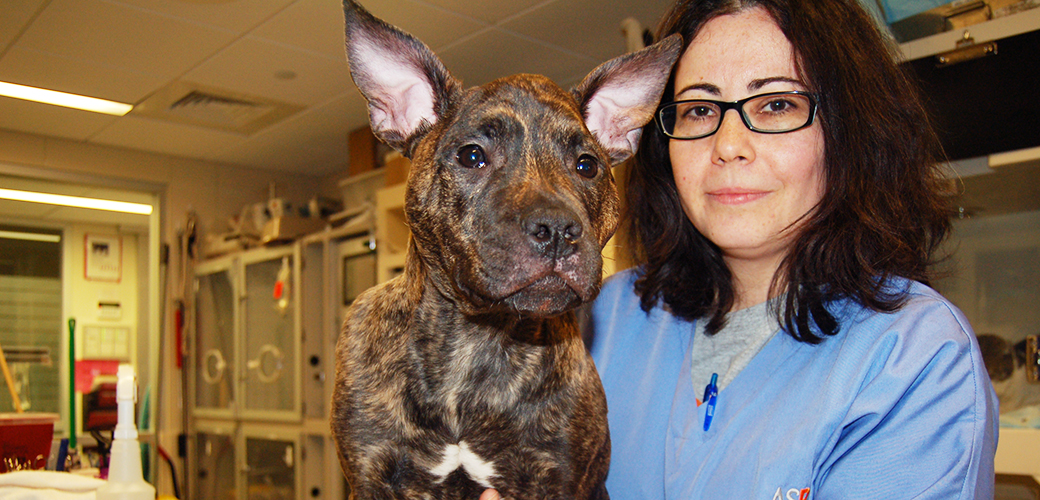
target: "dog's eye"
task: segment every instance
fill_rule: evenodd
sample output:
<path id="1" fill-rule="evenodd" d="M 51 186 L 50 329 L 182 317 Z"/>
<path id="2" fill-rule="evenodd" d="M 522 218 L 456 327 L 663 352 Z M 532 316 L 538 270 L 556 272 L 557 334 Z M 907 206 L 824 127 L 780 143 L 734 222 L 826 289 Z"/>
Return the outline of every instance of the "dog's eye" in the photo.
<path id="1" fill-rule="evenodd" d="M 483 150 L 479 145 L 465 145 L 457 151 L 456 158 L 457 162 L 464 167 L 469 168 L 483 168 L 486 164 L 486 158 Z"/>
<path id="2" fill-rule="evenodd" d="M 582 176 L 589 179 L 594 178 L 597 174 L 599 169 L 598 162 L 595 158 L 589 155 L 581 155 L 578 160 L 576 166 L 577 173 Z"/>

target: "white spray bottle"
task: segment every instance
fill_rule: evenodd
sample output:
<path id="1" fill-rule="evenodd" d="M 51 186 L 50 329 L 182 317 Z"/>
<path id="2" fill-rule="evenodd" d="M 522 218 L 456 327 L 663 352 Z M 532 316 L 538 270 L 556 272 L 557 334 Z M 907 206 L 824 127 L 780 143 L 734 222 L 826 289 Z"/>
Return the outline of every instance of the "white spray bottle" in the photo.
<path id="1" fill-rule="evenodd" d="M 117 392 L 118 416 L 112 442 L 107 483 L 96 490 L 96 500 L 153 500 L 157 497 L 155 488 L 143 479 L 140 445 L 134 415 L 134 405 L 136 401 L 136 379 L 132 365 L 122 364 L 118 367 L 117 378 Z"/>

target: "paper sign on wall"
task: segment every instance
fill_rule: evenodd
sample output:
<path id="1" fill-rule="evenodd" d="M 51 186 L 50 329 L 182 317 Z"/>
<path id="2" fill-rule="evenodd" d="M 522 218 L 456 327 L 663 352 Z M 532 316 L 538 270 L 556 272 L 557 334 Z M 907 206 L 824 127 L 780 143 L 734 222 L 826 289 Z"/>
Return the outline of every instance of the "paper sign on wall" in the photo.
<path id="1" fill-rule="evenodd" d="M 115 359 L 127 361 L 130 359 L 130 328 L 123 326 L 84 326 L 82 330 L 82 349 L 81 356 L 85 359 Z"/>
<path id="2" fill-rule="evenodd" d="M 120 282 L 121 278 L 121 265 L 122 241 L 121 236 L 107 235 L 85 234 L 85 278 L 88 280 Z"/>

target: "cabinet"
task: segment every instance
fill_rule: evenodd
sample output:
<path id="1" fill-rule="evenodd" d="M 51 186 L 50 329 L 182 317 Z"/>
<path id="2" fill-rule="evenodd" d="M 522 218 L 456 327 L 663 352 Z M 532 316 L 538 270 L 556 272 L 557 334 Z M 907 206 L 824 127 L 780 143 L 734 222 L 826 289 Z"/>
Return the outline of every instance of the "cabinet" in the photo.
<path id="1" fill-rule="evenodd" d="M 229 417 L 233 415 L 237 389 L 235 369 L 237 348 L 235 342 L 238 309 L 230 259 L 219 259 L 199 266 L 196 277 L 196 296 L 195 300 L 196 332 L 192 359 L 194 363 L 192 390 L 194 415 L 199 416 L 212 416 Z"/>
<path id="2" fill-rule="evenodd" d="M 191 498 L 202 499 L 233 499 L 240 488 L 237 484 L 237 467 L 238 459 L 235 442 L 235 428 L 233 424 L 226 423 L 196 423 L 193 446 L 195 462 L 192 478 Z"/>
<path id="3" fill-rule="evenodd" d="M 920 84 L 947 156 L 952 160 L 965 160 L 986 156 L 990 167 L 1040 158 L 1040 80 L 1040 66 L 1037 61 L 1040 44 L 1040 7 L 1023 12 L 922 38 L 900 45 L 906 68 Z"/>
<path id="4" fill-rule="evenodd" d="M 299 302 L 294 296 L 300 288 L 300 263 L 298 245 L 275 249 L 259 249 L 201 264 L 196 271 L 196 321 L 194 358 L 194 415 L 202 417 L 251 418 L 291 421 L 300 419 L 300 343 Z"/>
<path id="5" fill-rule="evenodd" d="M 191 499 L 343 499 L 347 491 L 328 424 L 335 365 L 335 344 L 347 305 L 360 293 L 376 283 L 376 248 L 370 223 L 314 233 L 283 247 L 253 249 L 199 263 L 195 270 L 194 329 L 189 337 L 190 370 L 186 401 L 190 403 L 188 487 Z"/>
<path id="6" fill-rule="evenodd" d="M 302 434 L 295 428 L 258 423 L 223 421 L 201 421 L 196 423 L 194 437 L 196 464 L 191 499 L 232 499 L 241 498 L 270 500 L 316 498 L 337 498 L 324 495 L 323 483 L 307 482 L 305 476 L 306 466 L 298 467 L 303 461 L 305 449 L 301 444 Z"/>

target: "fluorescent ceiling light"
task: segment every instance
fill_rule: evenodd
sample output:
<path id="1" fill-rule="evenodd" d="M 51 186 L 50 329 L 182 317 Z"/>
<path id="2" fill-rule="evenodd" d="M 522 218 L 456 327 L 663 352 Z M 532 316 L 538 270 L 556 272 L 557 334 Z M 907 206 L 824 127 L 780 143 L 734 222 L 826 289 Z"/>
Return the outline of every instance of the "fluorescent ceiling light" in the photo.
<path id="1" fill-rule="evenodd" d="M 146 215 L 152 214 L 153 206 L 145 204 L 72 196 L 6 189 L 0 188 L 0 199 L 4 199 L 75 207 L 119 212 Z"/>
<path id="2" fill-rule="evenodd" d="M 0 238 L 47 242 L 52 242 L 56 243 L 61 241 L 60 235 L 54 234 L 34 233 L 26 232 L 10 231 L 0 230 Z"/>
<path id="3" fill-rule="evenodd" d="M 118 116 L 123 116 L 133 109 L 132 105 L 90 97 L 50 90 L 4 82 L 0 82 L 0 96 L 4 96 L 48 104 L 101 113 Z"/>

